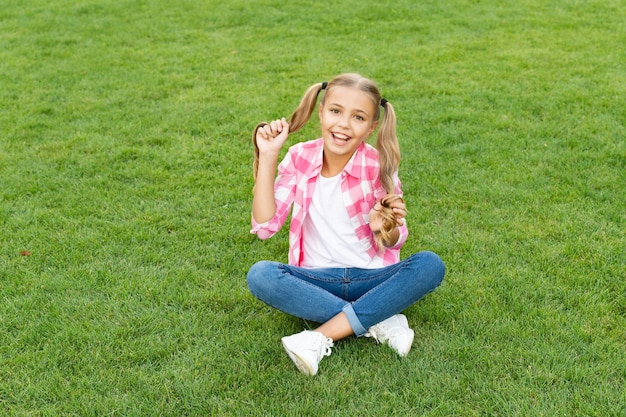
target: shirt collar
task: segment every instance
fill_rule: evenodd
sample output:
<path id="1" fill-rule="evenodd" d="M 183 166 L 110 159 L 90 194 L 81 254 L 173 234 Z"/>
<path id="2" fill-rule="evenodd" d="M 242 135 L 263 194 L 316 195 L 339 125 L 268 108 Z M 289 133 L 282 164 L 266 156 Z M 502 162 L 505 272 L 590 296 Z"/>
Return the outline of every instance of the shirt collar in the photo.
<path id="1" fill-rule="evenodd" d="M 364 159 L 366 143 L 363 141 L 354 153 L 344 168 L 342 172 L 358 179 L 363 176 L 364 163 Z M 321 172 L 323 161 L 323 139 L 320 139 L 319 144 L 312 167 L 316 174 Z"/>
<path id="2" fill-rule="evenodd" d="M 358 179 L 363 175 L 364 161 L 364 149 L 367 143 L 362 142 L 350 159 L 342 171 Z"/>

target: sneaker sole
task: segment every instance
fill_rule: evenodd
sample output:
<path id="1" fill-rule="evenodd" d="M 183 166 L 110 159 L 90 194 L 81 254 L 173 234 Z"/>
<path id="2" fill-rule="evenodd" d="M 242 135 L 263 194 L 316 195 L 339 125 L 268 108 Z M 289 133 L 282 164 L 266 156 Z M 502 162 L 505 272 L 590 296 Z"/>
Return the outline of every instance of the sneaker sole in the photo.
<path id="1" fill-rule="evenodd" d="M 315 373 L 308 363 L 308 362 L 298 355 L 290 350 L 287 346 L 283 340 L 282 344 L 286 352 L 299 371 L 307 375 L 311 376 L 315 375 Z"/>

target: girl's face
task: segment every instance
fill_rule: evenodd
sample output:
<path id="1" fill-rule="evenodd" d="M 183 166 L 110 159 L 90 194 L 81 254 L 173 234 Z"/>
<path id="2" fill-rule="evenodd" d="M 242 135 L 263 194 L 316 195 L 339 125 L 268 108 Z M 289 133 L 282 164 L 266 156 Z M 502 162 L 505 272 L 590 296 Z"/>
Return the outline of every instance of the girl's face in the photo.
<path id="1" fill-rule="evenodd" d="M 367 94 L 356 88 L 339 86 L 328 90 L 324 99 L 324 103 L 319 105 L 319 114 L 324 144 L 325 158 L 337 158 L 345 164 L 364 140 L 373 132 L 377 125 L 378 121 L 374 119 L 376 112 L 376 106 Z"/>

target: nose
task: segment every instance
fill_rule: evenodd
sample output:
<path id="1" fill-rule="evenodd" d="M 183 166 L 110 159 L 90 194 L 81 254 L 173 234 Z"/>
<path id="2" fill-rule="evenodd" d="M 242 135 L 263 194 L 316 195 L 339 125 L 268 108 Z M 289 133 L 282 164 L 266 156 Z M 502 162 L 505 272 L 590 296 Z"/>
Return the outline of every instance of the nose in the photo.
<path id="1" fill-rule="evenodd" d="M 340 128 L 341 127 L 347 128 L 349 125 L 349 116 L 347 115 L 343 115 L 339 120 L 338 124 Z"/>

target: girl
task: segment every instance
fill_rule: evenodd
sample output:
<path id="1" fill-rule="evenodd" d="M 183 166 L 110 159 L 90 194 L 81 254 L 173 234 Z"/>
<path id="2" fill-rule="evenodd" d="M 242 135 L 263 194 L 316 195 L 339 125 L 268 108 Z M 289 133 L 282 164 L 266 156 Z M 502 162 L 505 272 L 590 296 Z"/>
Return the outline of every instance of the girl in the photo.
<path id="1" fill-rule="evenodd" d="M 289 264 L 266 261 L 255 263 L 247 273 L 247 282 L 253 295 L 269 305 L 291 315 L 322 324 L 317 328 L 281 338 L 284 348 L 298 369 L 307 375 L 316 375 L 321 357 L 329 356 L 335 341 L 351 335 L 372 337 L 380 343 L 386 343 L 401 356 L 408 355 L 414 336 L 405 316 L 399 313 L 436 288 L 444 278 L 445 268 L 440 258 L 432 252 L 421 252 L 401 261 L 399 252 L 408 235 L 405 219 L 406 210 L 397 173 L 400 156 L 395 130 L 396 121 L 393 106 L 382 97 L 377 87 L 372 81 L 357 74 L 342 74 L 327 83 L 318 83 L 309 88 L 288 123 L 285 118 L 258 125 L 254 133 L 255 156 L 254 163 L 255 182 L 252 209 L 252 232 L 262 239 L 270 238 L 282 227 L 291 209 Z M 280 164 L 276 175 L 279 153 L 288 136 L 303 127 L 309 120 L 322 90 L 326 90 L 318 107 L 322 138 L 293 145 Z M 365 142 L 378 126 L 381 110 L 384 110 L 377 136 L 376 150 Z"/>

